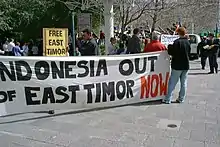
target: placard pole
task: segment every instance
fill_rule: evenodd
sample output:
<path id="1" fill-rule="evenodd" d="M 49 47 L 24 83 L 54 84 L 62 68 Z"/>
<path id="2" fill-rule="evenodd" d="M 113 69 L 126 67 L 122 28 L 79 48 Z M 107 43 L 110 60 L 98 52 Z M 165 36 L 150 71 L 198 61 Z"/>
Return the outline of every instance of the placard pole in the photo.
<path id="1" fill-rule="evenodd" d="M 72 11 L 72 41 L 73 51 L 73 55 L 76 56 L 76 48 L 75 43 L 76 45 L 75 41 L 76 39 L 75 32 L 75 13 L 76 12 Z"/>

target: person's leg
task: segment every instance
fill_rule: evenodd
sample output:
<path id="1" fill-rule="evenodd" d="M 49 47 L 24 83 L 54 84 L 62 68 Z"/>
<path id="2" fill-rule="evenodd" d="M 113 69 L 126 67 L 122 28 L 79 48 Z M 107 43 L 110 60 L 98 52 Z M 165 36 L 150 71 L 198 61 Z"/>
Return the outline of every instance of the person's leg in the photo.
<path id="1" fill-rule="evenodd" d="M 213 57 L 214 66 L 216 74 L 217 72 L 218 74 L 218 63 L 217 58 L 218 60 L 218 54 L 215 54 Z"/>
<path id="2" fill-rule="evenodd" d="M 210 55 L 209 58 L 209 62 L 210 70 L 209 74 L 210 74 L 214 73 L 214 69 L 213 60 L 213 55 Z"/>
<path id="3" fill-rule="evenodd" d="M 183 103 L 185 100 L 187 85 L 187 80 L 188 74 L 188 70 L 183 70 L 180 76 L 180 84 L 181 82 L 180 87 L 179 98 L 177 100 L 178 102 Z"/>
<path id="4" fill-rule="evenodd" d="M 208 57 L 207 55 L 204 55 L 204 67 L 206 67 L 206 64 Z"/>
<path id="5" fill-rule="evenodd" d="M 168 88 L 168 92 L 164 100 L 162 101 L 168 104 L 171 103 L 172 98 L 172 94 L 175 88 L 178 81 L 179 81 L 179 76 L 180 78 L 181 71 L 175 70 L 172 69 L 171 74 L 169 79 Z"/>
<path id="6" fill-rule="evenodd" d="M 202 69 L 205 69 L 206 61 L 206 59 L 207 57 L 203 55 L 201 55 L 201 63 Z"/>

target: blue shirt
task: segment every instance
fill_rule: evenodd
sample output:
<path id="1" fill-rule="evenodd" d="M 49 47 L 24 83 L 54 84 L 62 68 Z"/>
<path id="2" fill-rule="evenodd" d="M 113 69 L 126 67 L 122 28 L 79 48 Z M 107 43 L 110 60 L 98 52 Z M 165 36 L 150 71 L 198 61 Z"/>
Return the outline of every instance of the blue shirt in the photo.
<path id="1" fill-rule="evenodd" d="M 14 46 L 16 47 L 13 47 L 12 52 L 14 55 L 15 56 L 22 56 L 23 50 L 20 50 L 22 49 L 18 46 Z"/>

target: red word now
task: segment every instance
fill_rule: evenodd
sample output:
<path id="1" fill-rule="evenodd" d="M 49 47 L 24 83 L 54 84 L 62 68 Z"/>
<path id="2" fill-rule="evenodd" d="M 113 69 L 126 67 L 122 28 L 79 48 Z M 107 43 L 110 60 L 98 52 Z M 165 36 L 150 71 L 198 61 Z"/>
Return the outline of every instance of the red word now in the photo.
<path id="1" fill-rule="evenodd" d="M 141 77 L 141 99 L 152 97 L 150 98 L 154 98 L 158 96 L 162 96 L 167 94 L 167 90 L 169 77 L 169 73 L 168 71 L 165 75 L 165 77 L 164 78 L 161 72 L 160 74 L 148 75 L 146 78 L 145 76 Z"/>

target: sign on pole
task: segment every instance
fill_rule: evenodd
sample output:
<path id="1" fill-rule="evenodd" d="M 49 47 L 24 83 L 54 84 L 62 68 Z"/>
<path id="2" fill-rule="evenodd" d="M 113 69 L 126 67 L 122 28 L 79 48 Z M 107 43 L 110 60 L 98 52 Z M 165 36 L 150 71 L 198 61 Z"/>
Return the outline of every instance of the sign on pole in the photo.
<path id="1" fill-rule="evenodd" d="M 43 42 L 44 56 L 67 56 L 68 38 L 68 29 L 64 28 L 44 28 L 43 31 Z"/>
<path id="2" fill-rule="evenodd" d="M 77 21 L 78 27 L 78 32 L 81 32 L 85 29 L 90 29 L 91 30 L 92 29 L 92 25 L 90 24 L 92 24 L 91 13 L 81 13 L 77 15 L 78 23 Z"/>
<path id="3" fill-rule="evenodd" d="M 175 40 L 179 38 L 179 36 L 177 35 L 163 35 L 165 34 L 161 35 L 161 43 L 165 45 L 166 46 L 167 46 L 174 43 Z"/>

